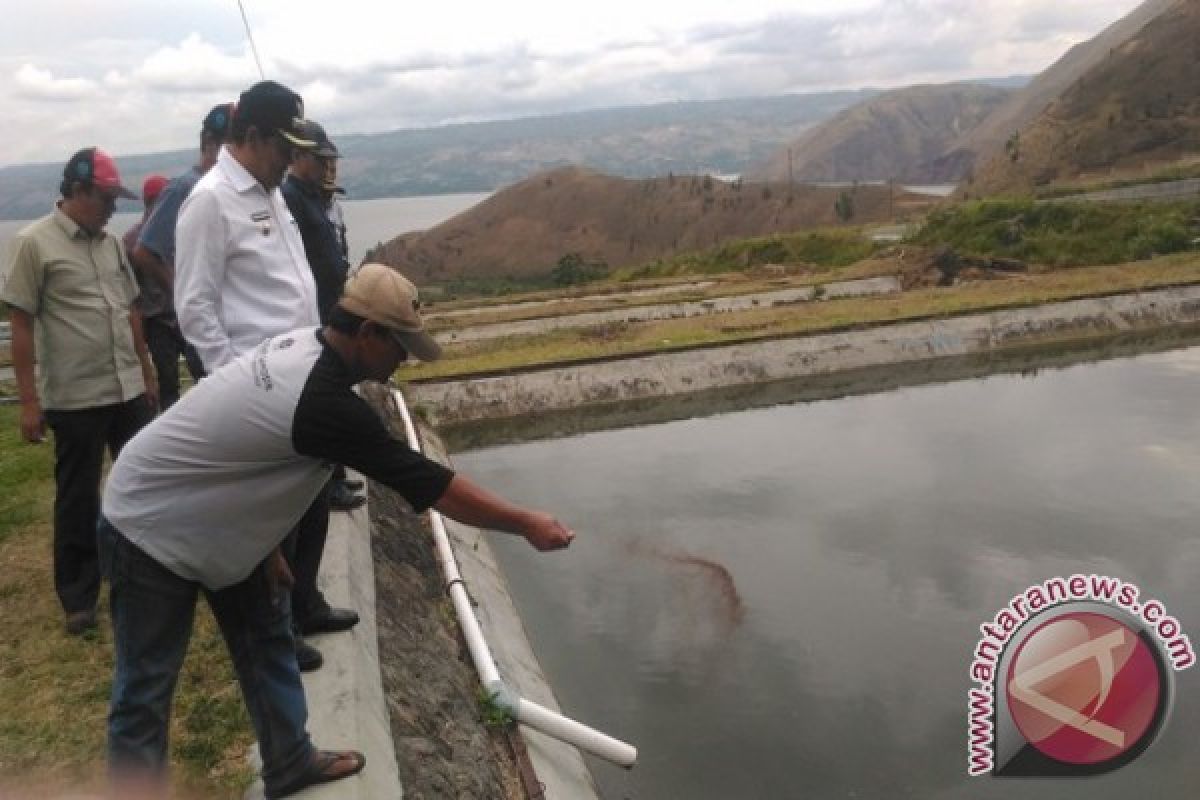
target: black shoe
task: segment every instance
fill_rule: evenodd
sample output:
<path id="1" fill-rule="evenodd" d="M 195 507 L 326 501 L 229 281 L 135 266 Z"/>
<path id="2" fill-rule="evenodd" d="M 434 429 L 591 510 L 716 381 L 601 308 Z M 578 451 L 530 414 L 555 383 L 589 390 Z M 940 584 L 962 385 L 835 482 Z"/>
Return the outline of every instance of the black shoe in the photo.
<path id="1" fill-rule="evenodd" d="M 335 511 L 352 511 L 362 506 L 367 501 L 364 496 L 356 494 L 346 487 L 344 483 L 334 484 L 329 497 L 330 508 Z"/>
<path id="2" fill-rule="evenodd" d="M 326 606 L 324 609 L 304 619 L 299 625 L 300 632 L 305 636 L 323 633 L 331 633 L 344 631 L 351 628 L 359 622 L 359 614 L 353 610 L 347 609 L 339 609 Z"/>
<path id="3" fill-rule="evenodd" d="M 364 488 L 364 481 L 355 479 L 343 479 L 340 483 L 344 488 L 352 492 L 355 492 Z"/>
<path id="4" fill-rule="evenodd" d="M 295 648 L 297 663 L 300 672 L 311 672 L 321 667 L 323 663 L 323 657 L 319 650 L 305 642 L 300 636 L 295 637 Z"/>

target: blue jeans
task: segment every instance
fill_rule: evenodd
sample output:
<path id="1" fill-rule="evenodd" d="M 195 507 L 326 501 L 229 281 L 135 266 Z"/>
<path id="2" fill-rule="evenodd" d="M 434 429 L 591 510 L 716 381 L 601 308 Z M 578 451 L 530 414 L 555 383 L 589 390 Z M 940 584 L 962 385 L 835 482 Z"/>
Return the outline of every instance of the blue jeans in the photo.
<path id="1" fill-rule="evenodd" d="M 263 762 L 263 779 L 268 787 L 286 782 L 305 770 L 315 751 L 306 732 L 307 706 L 295 655 L 287 591 L 272 593 L 262 564 L 243 582 L 219 591 L 207 590 L 198 583 L 181 578 L 138 548 L 102 517 L 97 528 L 101 567 L 109 581 L 116 664 L 108 721 L 108 761 L 113 777 L 166 780 L 167 742 L 171 702 L 191 634 L 197 595 L 203 591 L 225 639 L 257 737 Z"/>

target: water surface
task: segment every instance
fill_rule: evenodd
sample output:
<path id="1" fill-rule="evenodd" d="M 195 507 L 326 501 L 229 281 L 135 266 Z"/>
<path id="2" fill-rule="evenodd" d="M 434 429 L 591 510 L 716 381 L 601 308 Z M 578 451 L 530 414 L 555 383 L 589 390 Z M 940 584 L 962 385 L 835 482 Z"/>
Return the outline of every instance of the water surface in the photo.
<path id="1" fill-rule="evenodd" d="M 361 200 L 343 200 L 342 204 L 346 218 L 351 264 L 358 264 L 369 249 L 402 233 L 430 228 L 471 207 L 488 197 L 488 193 L 459 194 Z M 124 235 L 141 217 L 141 211 L 116 213 L 105 230 L 116 235 Z M 30 220 L 0 220 L 0 257 L 7 253 L 8 242 L 15 233 L 29 224 Z"/>
<path id="2" fill-rule="evenodd" d="M 1176 706 L 1163 736 L 1142 758 L 1114 774 L 1086 780 L 1026 781 L 966 778 L 965 714 L 968 666 L 980 625 L 1028 585 L 1058 575 L 1095 572 L 1124 578 L 1161 599 L 1195 639 L 1200 635 L 1200 601 L 1194 589 L 1200 566 L 1200 416 L 1196 411 L 1200 353 L 1196 348 L 1021 375 L 1005 375 L 480 450 L 455 457 L 463 471 L 522 502 L 553 510 L 581 534 L 567 553 L 540 556 L 509 536 L 493 538 L 538 654 L 566 712 L 640 746 L 640 763 L 630 774 L 596 761 L 592 769 L 606 799 L 722 798 L 1175 798 L 1194 797 L 1200 776 L 1194 741 L 1200 730 L 1196 669 L 1178 675 Z"/>

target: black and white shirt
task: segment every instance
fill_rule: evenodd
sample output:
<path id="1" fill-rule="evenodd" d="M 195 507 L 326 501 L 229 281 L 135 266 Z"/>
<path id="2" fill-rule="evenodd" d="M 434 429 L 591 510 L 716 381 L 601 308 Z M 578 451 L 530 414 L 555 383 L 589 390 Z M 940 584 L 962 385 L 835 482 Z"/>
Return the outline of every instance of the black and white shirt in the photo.
<path id="1" fill-rule="evenodd" d="M 454 474 L 393 438 L 376 413 L 352 391 L 352 380 L 338 354 L 324 343 L 317 328 L 305 328 L 269 339 L 200 382 L 173 407 L 137 434 L 123 449 L 111 471 L 103 497 L 103 514 L 124 536 L 171 571 L 214 590 L 240 582 L 284 539 L 329 479 L 333 464 L 345 464 L 400 492 L 417 512 L 428 508 L 440 498 Z"/>

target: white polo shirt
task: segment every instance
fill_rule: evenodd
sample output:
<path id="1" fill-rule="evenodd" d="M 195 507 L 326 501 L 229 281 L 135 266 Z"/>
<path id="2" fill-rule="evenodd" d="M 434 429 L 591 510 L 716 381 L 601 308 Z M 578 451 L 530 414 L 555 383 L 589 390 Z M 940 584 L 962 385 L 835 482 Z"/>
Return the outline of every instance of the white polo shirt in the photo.
<path id="1" fill-rule="evenodd" d="M 319 325 L 316 288 L 297 226 L 278 188 L 268 191 L 223 146 L 213 167 L 196 185 L 181 207 L 176 229 L 176 277 L 174 296 L 181 332 L 197 350 L 207 370 L 211 372 L 260 344 L 265 338 L 302 327 Z"/>

